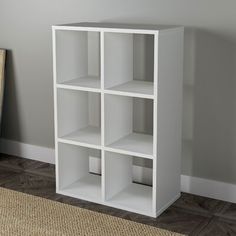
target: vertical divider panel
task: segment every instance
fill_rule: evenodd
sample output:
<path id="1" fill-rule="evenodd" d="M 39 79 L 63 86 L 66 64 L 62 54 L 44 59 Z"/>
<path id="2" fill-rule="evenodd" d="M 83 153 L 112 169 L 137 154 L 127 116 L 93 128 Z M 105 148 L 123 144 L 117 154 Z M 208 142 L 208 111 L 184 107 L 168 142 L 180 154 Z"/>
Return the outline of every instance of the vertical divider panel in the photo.
<path id="1" fill-rule="evenodd" d="M 100 67 L 101 85 L 101 170 L 102 176 L 101 174 L 102 182 L 101 180 L 102 197 L 102 201 L 106 200 L 105 199 L 105 188 L 106 190 L 105 181 L 105 157 L 104 144 L 105 136 L 104 138 L 105 132 L 105 123 L 104 116 L 105 112 L 104 107 L 104 31 L 101 31 L 100 34 Z"/>
<path id="2" fill-rule="evenodd" d="M 153 189 L 152 194 L 153 194 L 152 198 L 153 206 L 153 214 L 156 215 L 156 210 L 157 202 L 156 204 L 157 190 L 158 186 L 157 185 L 157 160 L 158 156 L 157 151 L 157 121 L 158 117 L 157 114 L 158 104 L 157 106 L 158 96 L 157 92 L 158 90 L 158 33 L 155 33 L 154 38 L 154 92 L 153 111 Z"/>
<path id="3" fill-rule="evenodd" d="M 52 31 L 52 37 L 53 61 L 53 84 L 54 90 L 53 88 L 54 96 L 54 132 L 55 138 L 54 136 L 55 144 L 55 159 L 56 177 L 56 191 L 60 190 L 59 189 L 59 176 L 58 157 L 58 144 L 57 140 L 58 134 L 58 130 L 57 111 L 57 89 L 56 85 L 57 81 L 57 77 L 56 58 L 56 31 L 54 28 Z"/>

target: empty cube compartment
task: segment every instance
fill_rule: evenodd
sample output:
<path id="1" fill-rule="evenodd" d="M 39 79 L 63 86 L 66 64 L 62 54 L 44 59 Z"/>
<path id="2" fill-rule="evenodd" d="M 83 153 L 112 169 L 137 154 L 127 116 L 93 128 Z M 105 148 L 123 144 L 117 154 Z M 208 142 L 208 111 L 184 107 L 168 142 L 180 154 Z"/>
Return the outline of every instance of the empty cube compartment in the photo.
<path id="1" fill-rule="evenodd" d="M 86 87 L 95 88 L 100 88 L 100 33 L 96 32 L 79 31 L 59 30 L 56 33 L 56 51 L 57 83 L 66 85 L 71 86 Z"/>
<path id="2" fill-rule="evenodd" d="M 105 143 L 106 147 L 114 149 L 115 151 L 119 150 L 126 154 L 136 155 L 138 156 L 152 159 L 153 151 L 153 100 L 149 99 L 127 97 L 123 96 L 113 95 L 109 95 L 105 94 Z"/>
<path id="3" fill-rule="evenodd" d="M 147 95 L 153 95 L 154 91 L 153 80 L 154 82 L 154 36 L 152 35 L 139 34 L 117 33 L 105 33 L 105 55 L 104 53 L 105 65 L 105 89 L 117 91 L 133 93 Z"/>
<path id="4" fill-rule="evenodd" d="M 76 142 L 82 145 L 90 145 L 95 148 L 101 144 L 101 118 L 100 120 L 101 112 L 101 103 L 100 94 L 91 92 L 81 91 L 68 90 L 64 89 L 58 89 L 58 136 L 65 141 L 69 141 Z"/>
<path id="5" fill-rule="evenodd" d="M 132 156 L 119 154 L 110 152 L 105 152 L 105 195 L 106 201 L 110 202 L 113 206 L 130 211 L 133 211 L 138 213 L 143 214 L 151 215 L 153 207 L 152 194 L 152 186 L 141 184 L 136 183 L 134 176 L 133 169 L 134 157 Z M 151 178 L 152 176 L 152 166 L 151 167 Z M 151 166 L 152 164 L 152 160 L 146 160 L 147 161 L 151 161 Z"/>
<path id="6" fill-rule="evenodd" d="M 58 189 L 60 193 L 74 197 L 94 201 L 100 201 L 101 197 L 101 176 L 90 172 L 90 158 L 96 158 L 101 161 L 101 151 L 99 150 L 78 146 L 67 144 L 59 143 L 58 150 L 58 174 L 59 172 L 58 179 Z"/>

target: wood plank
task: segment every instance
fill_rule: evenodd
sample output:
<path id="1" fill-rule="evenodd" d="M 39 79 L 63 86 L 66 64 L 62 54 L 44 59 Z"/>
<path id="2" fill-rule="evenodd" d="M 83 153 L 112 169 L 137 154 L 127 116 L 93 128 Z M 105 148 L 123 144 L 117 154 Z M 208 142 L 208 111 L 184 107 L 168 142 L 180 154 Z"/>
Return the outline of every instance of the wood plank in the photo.
<path id="1" fill-rule="evenodd" d="M 4 79 L 5 75 L 5 64 L 6 54 L 6 50 L 2 49 L 0 49 L 0 121 L 1 123 L 2 111 L 3 101 L 4 89 L 5 77 Z"/>

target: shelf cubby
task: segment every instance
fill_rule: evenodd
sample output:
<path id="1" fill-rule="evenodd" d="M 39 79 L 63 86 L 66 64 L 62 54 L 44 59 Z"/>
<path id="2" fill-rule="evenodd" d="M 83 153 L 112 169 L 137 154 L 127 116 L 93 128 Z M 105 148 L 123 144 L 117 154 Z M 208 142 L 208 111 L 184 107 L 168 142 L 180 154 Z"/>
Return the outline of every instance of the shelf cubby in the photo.
<path id="1" fill-rule="evenodd" d="M 73 145 L 69 144 L 59 143 L 58 146 L 59 155 L 58 164 L 59 172 L 58 189 L 61 194 L 69 195 L 69 196 L 78 198 L 85 199 L 100 201 L 101 199 L 101 176 L 90 172 L 90 158 L 96 156 L 96 158 L 101 160 L 101 151 L 99 150 L 78 146 Z"/>
<path id="2" fill-rule="evenodd" d="M 106 94 L 105 97 L 105 145 L 107 150 L 113 150 L 127 154 L 131 154 L 136 155 L 147 158 L 152 159 L 153 151 L 153 102 L 151 99 L 135 98 L 123 96 Z"/>
<path id="3" fill-rule="evenodd" d="M 99 93 L 83 91 L 79 91 L 63 89 L 58 89 L 58 138 L 63 142 L 72 143 L 80 145 L 85 145 L 97 148 L 101 145 L 101 97 Z"/>
<path id="4" fill-rule="evenodd" d="M 100 32 L 75 31 L 61 30 L 57 32 L 56 39 L 56 44 L 57 52 L 56 56 L 57 72 L 57 82 L 59 87 L 70 88 L 86 88 L 99 89 L 101 88 L 100 75 Z"/>
<path id="5" fill-rule="evenodd" d="M 154 94 L 154 35 L 137 34 L 121 33 L 105 33 L 104 39 L 105 43 L 104 57 L 105 63 L 104 71 L 105 83 L 104 85 L 106 90 L 111 91 L 118 94 L 120 93 L 129 94 L 135 96 L 146 97 L 151 98 Z"/>
<path id="6" fill-rule="evenodd" d="M 136 212 L 141 214 L 145 214 L 152 215 L 153 211 L 153 199 L 152 195 L 153 191 L 153 187 L 138 183 L 134 182 L 133 172 L 133 168 L 134 157 L 132 156 L 109 152 L 105 152 L 105 197 L 106 201 L 116 207 L 126 210 Z M 115 166 L 115 169 L 110 167 Z"/>

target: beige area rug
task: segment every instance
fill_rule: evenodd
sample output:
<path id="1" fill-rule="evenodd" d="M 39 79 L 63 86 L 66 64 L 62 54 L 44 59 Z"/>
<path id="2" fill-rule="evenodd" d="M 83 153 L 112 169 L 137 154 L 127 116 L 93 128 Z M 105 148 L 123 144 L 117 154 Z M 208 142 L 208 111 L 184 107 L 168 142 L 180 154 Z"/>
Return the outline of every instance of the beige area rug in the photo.
<path id="1" fill-rule="evenodd" d="M 2 188 L 0 188 L 0 235 L 3 236 L 7 235 L 8 236 L 35 236 L 41 235 L 46 236 L 51 235 L 62 236 L 92 236 L 90 235 L 97 236 L 114 236 L 118 235 L 127 236 L 173 236 L 181 235 L 164 230 L 126 220 L 104 214 L 98 213 L 84 209 L 57 202 Z"/>

